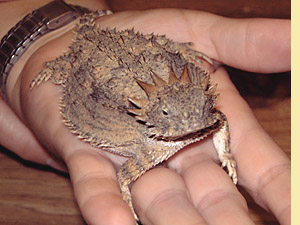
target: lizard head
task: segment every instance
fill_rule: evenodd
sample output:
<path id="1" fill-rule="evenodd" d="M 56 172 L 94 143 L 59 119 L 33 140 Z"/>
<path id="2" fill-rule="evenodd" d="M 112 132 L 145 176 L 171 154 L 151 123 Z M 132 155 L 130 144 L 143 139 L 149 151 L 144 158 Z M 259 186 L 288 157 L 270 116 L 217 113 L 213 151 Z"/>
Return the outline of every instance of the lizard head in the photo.
<path id="1" fill-rule="evenodd" d="M 183 140 L 201 136 L 204 133 L 206 129 L 217 123 L 217 119 L 214 112 L 213 112 L 217 96 L 214 92 L 216 86 L 211 85 L 209 76 L 200 84 L 194 84 L 191 79 L 186 65 L 179 80 L 171 69 L 168 82 L 162 80 L 159 76 L 152 72 L 151 75 L 154 85 L 138 80 L 136 81 L 146 93 L 149 99 L 144 100 L 131 98 L 128 100 L 137 107 L 128 111 L 147 127 L 147 133 L 149 137 L 159 140 L 170 141 Z"/>

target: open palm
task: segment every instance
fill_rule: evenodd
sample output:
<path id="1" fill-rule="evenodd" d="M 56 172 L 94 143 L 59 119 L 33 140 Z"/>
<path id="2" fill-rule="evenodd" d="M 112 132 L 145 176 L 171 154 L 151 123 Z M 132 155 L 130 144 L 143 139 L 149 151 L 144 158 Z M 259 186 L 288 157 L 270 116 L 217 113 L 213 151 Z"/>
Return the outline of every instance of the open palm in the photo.
<path id="1" fill-rule="evenodd" d="M 30 92 L 29 84 L 35 75 L 43 68 L 42 63 L 55 58 L 67 50 L 74 34 L 69 32 L 38 49 L 29 59 L 21 73 L 19 81 L 11 88 L 10 99 L 13 110 L 21 119 L 17 119 L 6 104 L 0 99 L 1 111 L 6 121 L 0 118 L 1 131 L 5 131 L 0 143 L 4 145 L 24 158 L 63 169 L 58 163 L 60 158 L 64 161 L 71 176 L 76 198 L 83 215 L 89 224 L 134 224 L 134 219 L 126 203 L 122 200 L 116 178 L 116 169 L 127 159 L 95 148 L 81 141 L 63 125 L 58 106 L 61 89 L 50 82 L 45 83 Z M 228 176 L 216 163 L 217 158 L 211 139 L 188 146 L 166 162 L 168 168 L 160 167 L 151 170 L 135 182 L 131 188 L 135 209 L 144 224 L 253 224 L 248 215 L 246 202 Z M 290 70 L 290 22 L 283 20 L 248 19 L 242 20 L 228 19 L 203 12 L 173 9 L 175 10 L 155 10 L 138 12 L 134 11 L 115 14 L 100 18 L 98 22 L 104 27 L 115 27 L 119 29 L 133 28 L 143 33 L 165 34 L 176 42 L 193 42 L 194 49 L 205 53 L 218 62 L 250 71 L 270 73 Z M 212 75 L 213 81 L 219 85 L 217 91 L 221 94 L 217 106 L 228 118 L 231 136 L 231 148 L 238 165 L 239 184 L 246 188 L 258 204 L 272 212 L 282 224 L 290 224 L 290 162 L 281 150 L 259 125 L 250 109 L 234 87 L 224 69 L 220 66 Z M 25 143 L 30 152 L 22 150 Z M 7 140 L 13 134 L 15 141 Z"/>

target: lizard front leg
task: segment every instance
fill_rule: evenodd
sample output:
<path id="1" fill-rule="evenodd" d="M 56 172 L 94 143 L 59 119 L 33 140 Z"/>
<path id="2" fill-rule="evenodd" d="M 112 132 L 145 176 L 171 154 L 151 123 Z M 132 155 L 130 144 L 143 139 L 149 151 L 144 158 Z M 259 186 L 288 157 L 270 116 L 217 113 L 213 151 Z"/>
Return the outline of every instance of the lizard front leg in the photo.
<path id="1" fill-rule="evenodd" d="M 237 184 L 238 179 L 237 176 L 236 167 L 236 163 L 230 150 L 230 138 L 229 131 L 228 122 L 225 115 L 222 112 L 218 111 L 216 112 L 220 115 L 220 120 L 224 122 L 222 126 L 218 131 L 213 134 L 213 142 L 218 154 L 219 159 L 222 163 L 222 167 L 226 167 L 227 170 L 229 175 L 232 179 L 234 184 Z"/>

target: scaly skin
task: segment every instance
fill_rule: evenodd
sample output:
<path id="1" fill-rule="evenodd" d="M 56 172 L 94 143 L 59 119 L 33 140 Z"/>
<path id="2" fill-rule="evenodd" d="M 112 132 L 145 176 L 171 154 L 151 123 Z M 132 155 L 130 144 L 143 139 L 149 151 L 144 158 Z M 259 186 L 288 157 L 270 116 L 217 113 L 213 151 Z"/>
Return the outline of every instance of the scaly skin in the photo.
<path id="1" fill-rule="evenodd" d="M 127 156 L 128 160 L 122 165 L 118 172 L 118 179 L 123 197 L 132 210 L 137 220 L 132 203 L 128 185 L 137 179 L 148 170 L 167 159 L 188 144 L 198 141 L 211 134 L 222 165 L 226 167 L 233 182 L 237 184 L 236 165 L 230 151 L 229 144 L 230 140 L 227 122 L 225 115 L 214 108 L 216 99 L 215 86 L 212 86 L 209 74 L 203 67 L 201 58 L 211 62 L 205 54 L 188 49 L 189 43 L 176 43 L 163 36 L 158 36 L 151 34 L 144 35 L 136 33 L 132 30 L 118 31 L 111 29 L 103 29 L 93 24 L 96 17 L 106 14 L 102 12 L 86 15 L 81 21 L 75 39 L 68 52 L 53 61 L 45 63 L 46 68 L 35 77 L 31 84 L 31 89 L 45 81 L 49 80 L 63 87 L 60 109 L 64 122 L 70 129 L 75 134 L 92 145 L 120 155 Z"/>

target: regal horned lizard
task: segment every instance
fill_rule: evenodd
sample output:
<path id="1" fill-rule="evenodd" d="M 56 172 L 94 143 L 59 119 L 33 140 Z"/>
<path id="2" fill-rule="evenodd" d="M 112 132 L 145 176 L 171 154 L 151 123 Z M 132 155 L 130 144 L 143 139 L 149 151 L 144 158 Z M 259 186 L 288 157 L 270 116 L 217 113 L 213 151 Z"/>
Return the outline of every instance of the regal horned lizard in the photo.
<path id="1" fill-rule="evenodd" d="M 92 145 L 119 155 L 128 157 L 127 161 L 121 166 L 117 174 L 120 187 L 123 198 L 129 205 L 138 220 L 132 205 L 130 191 L 128 185 L 137 179 L 149 169 L 169 158 L 185 146 L 213 134 L 213 141 L 223 167 L 227 168 L 230 177 L 237 183 L 236 164 L 230 152 L 228 124 L 225 115 L 214 108 L 217 96 L 208 71 L 202 68 L 202 59 L 211 62 L 207 55 L 191 50 L 188 43 L 176 43 L 163 36 L 148 34 L 138 34 L 132 30 L 117 31 L 113 29 L 102 29 L 99 25 L 95 25 L 95 19 L 106 13 L 103 11 L 85 15 L 81 20 L 74 42 L 70 45 L 70 51 L 52 61 L 45 63 L 46 67 L 35 77 L 30 86 L 32 88 L 49 79 L 54 83 L 63 86 L 63 95 L 61 100 L 60 111 L 66 125 L 83 140 L 88 142 Z"/>

